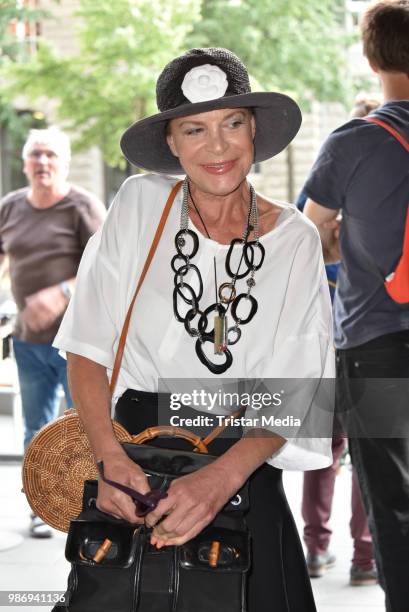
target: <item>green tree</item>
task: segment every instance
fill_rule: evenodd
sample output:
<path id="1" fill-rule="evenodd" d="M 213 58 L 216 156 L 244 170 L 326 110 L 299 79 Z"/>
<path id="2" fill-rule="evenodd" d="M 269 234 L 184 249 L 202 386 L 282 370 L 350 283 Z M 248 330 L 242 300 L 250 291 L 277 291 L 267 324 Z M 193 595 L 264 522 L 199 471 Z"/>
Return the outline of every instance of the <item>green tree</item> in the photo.
<path id="1" fill-rule="evenodd" d="M 346 58 L 345 51 L 348 41 L 343 25 L 345 17 L 344 0 L 222 0 L 203 0 L 202 18 L 188 39 L 192 46 L 225 46 L 239 55 L 263 89 L 267 90 L 275 88 L 294 95 L 305 106 L 313 97 L 322 101 L 346 101 L 349 93 L 346 83 Z"/>
<path id="2" fill-rule="evenodd" d="M 201 0 L 114 0 L 81 0 L 78 14 L 80 26 L 78 31 L 79 53 L 62 59 L 44 40 L 39 46 L 36 56 L 29 61 L 7 66 L 3 73 L 8 83 L 7 93 L 10 98 L 22 91 L 34 101 L 42 96 L 56 99 L 59 118 L 74 136 L 74 144 L 84 148 L 95 145 L 100 147 L 107 162 L 114 165 L 121 162 L 118 144 L 120 136 L 126 126 L 155 108 L 153 94 L 157 76 L 164 64 L 184 49 L 185 38 L 195 20 L 200 17 Z"/>
<path id="3" fill-rule="evenodd" d="M 123 130 L 135 120 L 155 110 L 154 93 L 157 76 L 166 62 L 185 49 L 194 46 L 225 46 L 236 52 L 243 60 L 262 89 L 276 88 L 294 95 L 303 103 L 315 96 L 321 100 L 344 99 L 345 86 L 342 32 L 343 0 L 205 0 L 84 0 L 80 0 L 79 53 L 73 56 L 61 58 L 45 41 L 39 46 L 37 54 L 27 62 L 9 63 L 2 71 L 8 85 L 5 90 L 10 100 L 22 90 L 33 102 L 44 96 L 55 98 L 59 118 L 75 137 L 74 143 L 84 149 L 95 144 L 102 149 L 106 161 L 113 165 L 121 163 L 118 141 Z"/>

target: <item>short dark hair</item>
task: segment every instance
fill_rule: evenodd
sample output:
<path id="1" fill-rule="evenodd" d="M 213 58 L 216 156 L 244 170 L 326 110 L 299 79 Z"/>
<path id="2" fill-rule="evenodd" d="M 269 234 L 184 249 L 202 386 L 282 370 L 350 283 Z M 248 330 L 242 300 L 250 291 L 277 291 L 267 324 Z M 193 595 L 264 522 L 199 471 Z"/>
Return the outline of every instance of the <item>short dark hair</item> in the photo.
<path id="1" fill-rule="evenodd" d="M 401 72 L 409 75 L 409 0 L 380 0 L 368 8 L 363 17 L 362 26 L 363 48 L 364 54 L 373 65 L 381 70 L 392 72 Z"/>

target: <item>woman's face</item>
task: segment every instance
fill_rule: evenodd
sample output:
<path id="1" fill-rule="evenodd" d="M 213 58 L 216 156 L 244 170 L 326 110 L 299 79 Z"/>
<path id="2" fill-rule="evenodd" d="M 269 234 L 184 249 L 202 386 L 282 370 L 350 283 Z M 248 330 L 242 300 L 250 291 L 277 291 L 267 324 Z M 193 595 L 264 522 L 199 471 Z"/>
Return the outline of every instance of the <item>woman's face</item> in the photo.
<path id="1" fill-rule="evenodd" d="M 170 148 L 173 154 L 179 158 L 180 163 L 192 182 L 203 192 L 218 195 L 227 195 L 235 190 L 245 179 L 253 163 L 254 149 L 253 142 L 255 134 L 255 119 L 251 112 L 245 108 L 239 109 L 221 109 L 174 119 L 170 122 L 167 139 Z"/>

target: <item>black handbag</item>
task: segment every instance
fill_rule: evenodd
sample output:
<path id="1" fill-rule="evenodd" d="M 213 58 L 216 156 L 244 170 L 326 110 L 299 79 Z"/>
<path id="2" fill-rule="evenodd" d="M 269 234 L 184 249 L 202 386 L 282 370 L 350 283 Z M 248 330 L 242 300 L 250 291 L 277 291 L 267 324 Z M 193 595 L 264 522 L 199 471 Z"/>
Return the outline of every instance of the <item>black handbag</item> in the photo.
<path id="1" fill-rule="evenodd" d="M 250 538 L 244 517 L 249 504 L 247 483 L 200 534 L 183 545 L 165 547 L 158 550 L 149 543 L 151 530 L 143 526 L 135 526 L 99 511 L 95 506 L 98 481 L 86 481 L 84 489 L 83 510 L 76 520 L 71 521 L 66 546 L 66 559 L 72 563 L 64 602 L 54 607 L 55 612 L 206 612 L 212 610 L 227 612 L 246 612 L 246 578 L 250 565 Z M 147 474 L 152 489 L 166 490 L 172 480 L 199 469 L 216 458 L 210 455 L 126 443 L 122 445 L 127 453 Z"/>

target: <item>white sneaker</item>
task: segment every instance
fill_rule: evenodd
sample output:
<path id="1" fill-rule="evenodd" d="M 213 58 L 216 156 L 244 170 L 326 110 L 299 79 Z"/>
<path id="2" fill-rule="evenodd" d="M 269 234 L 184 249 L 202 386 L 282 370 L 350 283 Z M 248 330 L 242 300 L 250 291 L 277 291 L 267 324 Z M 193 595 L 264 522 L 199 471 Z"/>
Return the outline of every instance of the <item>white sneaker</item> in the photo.
<path id="1" fill-rule="evenodd" d="M 34 514 L 31 514 L 31 520 L 29 529 L 29 533 L 31 537 L 36 538 L 43 539 L 52 537 L 53 533 L 51 528 L 38 516 Z"/>

